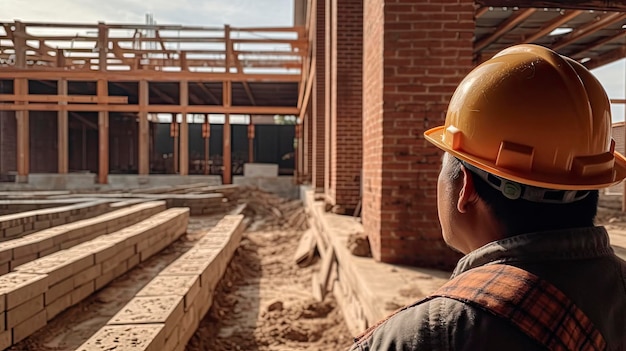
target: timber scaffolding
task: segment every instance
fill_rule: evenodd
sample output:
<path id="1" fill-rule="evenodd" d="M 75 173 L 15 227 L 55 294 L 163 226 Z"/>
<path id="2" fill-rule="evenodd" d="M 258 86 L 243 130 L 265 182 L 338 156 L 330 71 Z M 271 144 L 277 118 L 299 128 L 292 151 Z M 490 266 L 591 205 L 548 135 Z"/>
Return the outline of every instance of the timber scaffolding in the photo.
<path id="1" fill-rule="evenodd" d="M 39 23 L 14 22 L 0 23 L 0 115 L 14 112 L 17 120 L 16 179 L 17 183 L 27 183 L 31 165 L 29 147 L 29 111 L 56 111 L 58 131 L 58 156 L 57 174 L 67 174 L 70 168 L 68 138 L 70 123 L 85 123 L 98 132 L 97 159 L 98 184 L 107 184 L 109 171 L 109 114 L 138 121 L 137 154 L 139 176 L 149 176 L 154 139 L 156 114 L 172 114 L 171 135 L 178 153 L 178 174 L 187 175 L 189 171 L 188 128 L 187 114 L 204 114 L 203 137 L 205 141 L 205 170 L 208 164 L 209 114 L 224 114 L 222 182 L 227 185 L 232 182 L 230 114 L 247 115 L 301 115 L 309 99 L 311 84 L 306 84 L 313 74 L 311 49 L 306 26 L 268 28 L 200 27 L 196 26 L 164 25 Z M 254 126 L 252 122 L 248 128 L 249 145 L 254 138 Z M 177 122 L 177 115 L 182 115 L 181 122 Z M 92 121 L 84 117 L 91 113 Z M 96 155 L 82 156 L 83 160 Z"/>

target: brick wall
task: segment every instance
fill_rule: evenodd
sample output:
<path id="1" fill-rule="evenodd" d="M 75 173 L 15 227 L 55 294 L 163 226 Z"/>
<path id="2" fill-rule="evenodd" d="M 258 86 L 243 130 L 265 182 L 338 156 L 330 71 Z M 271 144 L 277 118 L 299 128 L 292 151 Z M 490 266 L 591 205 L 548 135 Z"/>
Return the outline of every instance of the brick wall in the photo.
<path id="1" fill-rule="evenodd" d="M 317 14 L 316 18 L 315 39 L 316 75 L 312 95 L 313 103 L 312 122 L 313 120 L 312 141 L 312 184 L 314 189 L 319 192 L 323 191 L 324 187 L 325 163 L 325 119 L 326 107 L 325 100 L 326 67 L 325 34 L 326 5 L 324 0 L 317 0 L 316 6 Z"/>
<path id="2" fill-rule="evenodd" d="M 29 147 L 30 151 L 30 173 L 56 173 L 58 169 L 58 130 L 57 125 L 58 121 L 56 112 L 46 112 L 32 111 L 29 113 L 30 133 Z"/>
<path id="3" fill-rule="evenodd" d="M 371 241 L 375 258 L 382 261 L 436 267 L 449 267 L 457 261 L 458 255 L 449 250 L 441 238 L 436 202 L 436 189 L 441 153 L 423 139 L 423 132 L 427 129 L 443 123 L 447 104 L 458 83 L 472 68 L 472 54 L 474 23 L 474 2 L 466 0 L 432 0 L 428 4 L 401 0 L 365 2 L 365 36 L 366 40 L 364 60 L 365 112 L 364 116 L 365 132 L 365 178 L 363 225 Z"/>
<path id="4" fill-rule="evenodd" d="M 334 38 L 333 73 L 333 88 L 331 92 L 331 166 L 333 170 L 331 177 L 331 192 L 334 196 L 335 203 L 345 209 L 351 210 L 355 208 L 359 200 L 360 194 L 360 177 L 362 165 L 362 89 L 363 35 L 363 0 L 332 0 L 337 3 L 335 20 L 332 24 L 332 31 Z"/>
<path id="5" fill-rule="evenodd" d="M 17 170 L 17 123 L 14 112 L 8 111 L 0 111 L 0 174 L 5 174 L 8 172 L 13 172 Z"/>

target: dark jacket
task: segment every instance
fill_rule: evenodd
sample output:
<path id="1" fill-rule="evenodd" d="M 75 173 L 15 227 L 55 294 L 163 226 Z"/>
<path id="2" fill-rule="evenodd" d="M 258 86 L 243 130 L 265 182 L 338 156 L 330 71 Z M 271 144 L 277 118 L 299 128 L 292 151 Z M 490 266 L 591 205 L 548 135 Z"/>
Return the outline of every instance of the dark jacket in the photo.
<path id="1" fill-rule="evenodd" d="M 516 266 L 543 278 L 563 292 L 588 316 L 604 337 L 610 350 L 626 350 L 626 263 L 615 255 L 609 243 L 608 235 L 603 227 L 525 234 L 493 242 L 468 254 L 459 261 L 452 277 L 477 267 L 490 263 L 501 263 Z M 440 297 L 423 302 L 419 302 L 392 317 L 377 328 L 368 336 L 356 342 L 350 350 L 509 350 L 546 350 L 508 322 L 480 309 L 455 300 Z"/>

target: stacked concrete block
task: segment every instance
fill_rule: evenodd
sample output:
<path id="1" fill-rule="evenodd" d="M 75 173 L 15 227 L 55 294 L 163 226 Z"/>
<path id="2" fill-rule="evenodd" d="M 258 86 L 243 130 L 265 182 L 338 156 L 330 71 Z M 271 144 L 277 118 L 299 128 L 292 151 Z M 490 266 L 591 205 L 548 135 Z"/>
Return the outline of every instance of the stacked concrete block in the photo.
<path id="1" fill-rule="evenodd" d="M 34 274 L 18 272 L 13 272 L 0 277 L 0 349 L 5 349 L 13 344 L 22 340 L 42 327 L 46 325 L 46 311 L 44 307 L 44 297 L 48 287 L 46 274 Z"/>
<path id="2" fill-rule="evenodd" d="M 164 330 L 164 324 L 159 324 L 141 325 L 134 324 L 130 325 L 107 325 L 101 329 L 75 351 L 112 350 L 113 345 L 117 351 L 125 351 L 129 350 L 136 351 L 161 351 L 165 341 Z"/>
<path id="3" fill-rule="evenodd" d="M 7 240 L 16 238 L 36 231 L 73 222 L 82 219 L 94 217 L 109 211 L 110 209 L 108 201 L 91 201 L 72 205 L 31 211 L 0 216 L 0 240 Z"/>
<path id="4" fill-rule="evenodd" d="M 78 303 L 113 279 L 123 274 L 139 263 L 141 257 L 147 257 L 146 251 L 141 249 L 142 245 L 154 237 L 165 238 L 170 244 L 186 231 L 189 213 L 188 209 L 174 208 L 160 213 L 146 220 L 111 234 L 101 236 L 68 249 L 57 252 L 17 267 L 14 271 L 0 277 L 0 349 L 4 349 L 22 340 L 39 329 L 65 309 Z M 140 302 L 144 309 L 149 305 L 152 311 L 162 310 L 163 331 L 148 334 L 152 339 L 162 335 L 163 341 L 174 332 L 179 333 L 176 327 L 182 320 L 182 314 L 185 304 L 183 295 L 176 295 L 171 298 L 156 299 L 152 305 Z M 118 324 L 130 320 L 121 315 Z M 141 327 L 129 333 L 139 332 Z"/>
<path id="5" fill-rule="evenodd" d="M 69 199 L 41 199 L 37 200 L 29 199 L 18 199 L 0 200 L 0 215 L 5 215 L 24 212 L 57 207 L 71 205 L 85 200 Z"/>
<path id="6" fill-rule="evenodd" d="M 189 207 L 191 215 L 205 215 L 223 212 L 227 201 L 222 194 L 213 194 L 176 194 L 161 196 L 160 199 L 167 201 L 168 208 L 173 207 Z"/>
<path id="7" fill-rule="evenodd" d="M 187 343 L 197 329 L 199 324 L 212 305 L 213 293 L 240 241 L 244 228 L 243 215 L 226 216 L 188 251 L 171 264 L 154 278 L 124 307 L 102 328 L 78 349 L 83 351 L 92 350 L 104 350 L 118 346 L 125 347 L 123 341 L 106 336 L 116 331 L 120 331 L 125 336 L 126 331 L 141 330 L 147 327 L 152 327 L 150 337 L 136 337 L 140 344 L 132 350 L 150 350 L 155 347 L 162 351 L 183 351 Z"/>
<path id="8" fill-rule="evenodd" d="M 53 253 L 79 244 L 105 234 L 113 233 L 165 210 L 165 202 L 156 201 L 144 203 L 108 213 L 95 217 L 47 229 L 16 239 L 0 243 L 0 274 L 4 274 L 18 266 Z"/>

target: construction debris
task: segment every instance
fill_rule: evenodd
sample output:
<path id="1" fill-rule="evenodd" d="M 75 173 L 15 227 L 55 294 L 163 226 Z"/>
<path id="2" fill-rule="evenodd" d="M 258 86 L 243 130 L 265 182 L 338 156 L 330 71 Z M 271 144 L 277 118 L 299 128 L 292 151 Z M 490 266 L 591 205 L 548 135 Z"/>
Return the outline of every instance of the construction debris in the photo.
<path id="1" fill-rule="evenodd" d="M 349 250 L 353 255 L 361 257 L 372 257 L 371 250 L 368 238 L 364 233 L 360 232 L 355 232 L 348 236 L 347 246 Z"/>

